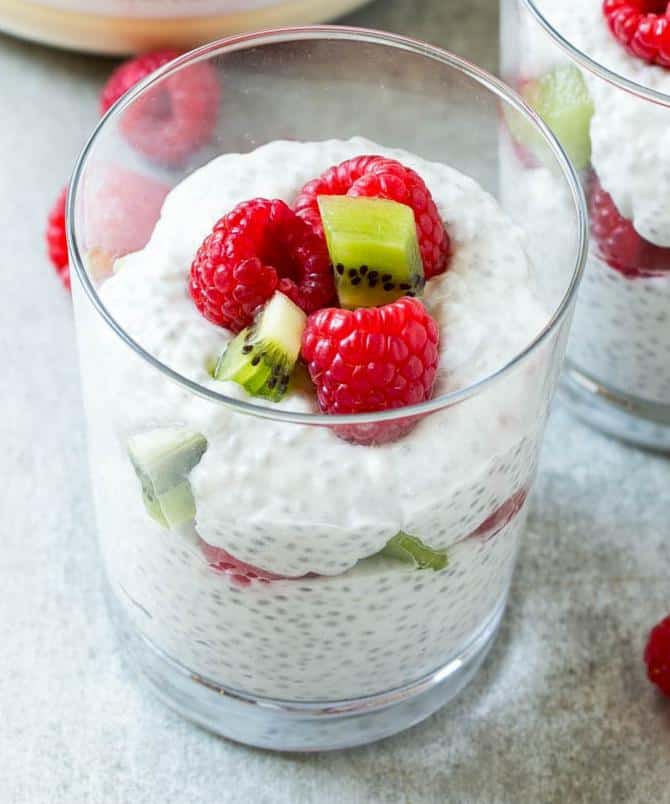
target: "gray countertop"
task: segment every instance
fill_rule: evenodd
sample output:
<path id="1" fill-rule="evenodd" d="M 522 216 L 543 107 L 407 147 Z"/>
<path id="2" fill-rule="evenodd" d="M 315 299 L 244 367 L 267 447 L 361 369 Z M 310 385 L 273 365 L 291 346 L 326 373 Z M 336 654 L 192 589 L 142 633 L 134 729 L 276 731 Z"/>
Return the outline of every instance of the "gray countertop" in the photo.
<path id="1" fill-rule="evenodd" d="M 0 178 L 2 351 L 6 358 L 1 406 L 0 504 L 4 517 L 0 566 L 0 804 L 155 802 L 251 802 L 255 803 L 354 802 L 670 802 L 670 708 L 645 681 L 641 652 L 648 627 L 670 610 L 669 460 L 609 441 L 576 421 L 558 404 L 549 425 L 539 479 L 509 607 L 499 639 L 479 676 L 454 703 L 413 730 L 366 748 L 322 755 L 275 755 L 229 743 L 190 725 L 144 694 L 121 659 L 104 607 L 91 499 L 85 466 L 83 427 L 70 301 L 47 264 L 42 241 L 46 213 L 96 117 L 96 95 L 112 62 L 64 53 L 0 37 L 0 95 L 2 106 Z M 494 0 L 380 0 L 345 21 L 398 31 L 437 42 L 495 70 L 497 13 Z"/>

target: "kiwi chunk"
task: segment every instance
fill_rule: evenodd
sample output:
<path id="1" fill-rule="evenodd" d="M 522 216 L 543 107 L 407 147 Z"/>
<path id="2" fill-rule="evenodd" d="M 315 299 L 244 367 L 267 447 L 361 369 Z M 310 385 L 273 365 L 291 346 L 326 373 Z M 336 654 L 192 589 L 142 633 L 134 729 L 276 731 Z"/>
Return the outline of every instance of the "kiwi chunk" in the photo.
<path id="1" fill-rule="evenodd" d="M 561 143 L 576 169 L 581 170 L 588 166 L 591 156 L 590 124 L 594 111 L 594 107 L 581 71 L 572 64 L 555 68 L 538 79 L 526 82 L 521 88 L 521 95 L 552 130 Z M 545 148 L 544 142 L 536 131 L 526 122 L 518 119 L 513 127 L 513 133 L 521 143 L 527 145 L 540 159 Z"/>
<path id="2" fill-rule="evenodd" d="M 265 397 L 273 401 L 279 401 L 285 394 L 299 355 L 302 336 L 306 323 L 306 314 L 286 296 L 280 292 L 276 292 L 260 313 L 253 325 L 241 331 L 228 345 L 213 373 L 216 380 L 232 380 L 246 389 L 251 395 Z"/>
<path id="3" fill-rule="evenodd" d="M 400 530 L 386 545 L 380 554 L 385 557 L 395 559 L 412 565 L 419 570 L 428 569 L 436 571 L 444 569 L 448 564 L 448 558 L 446 550 L 436 550 L 426 545 L 418 538 Z"/>
<path id="4" fill-rule="evenodd" d="M 418 295 L 423 289 L 425 282 L 422 262 L 413 210 L 409 206 L 385 199 L 342 196 L 318 196 L 318 203 L 330 257 L 334 268 L 337 291 L 341 306 L 351 309 L 384 305 L 406 295 Z"/>
<path id="5" fill-rule="evenodd" d="M 188 475 L 200 460 L 207 448 L 207 441 L 201 434 L 181 428 L 163 428 L 136 434 L 128 440 L 129 456 L 141 484 L 144 504 L 149 515 L 164 527 L 169 528 L 178 526 L 194 519 L 196 510 Z"/>

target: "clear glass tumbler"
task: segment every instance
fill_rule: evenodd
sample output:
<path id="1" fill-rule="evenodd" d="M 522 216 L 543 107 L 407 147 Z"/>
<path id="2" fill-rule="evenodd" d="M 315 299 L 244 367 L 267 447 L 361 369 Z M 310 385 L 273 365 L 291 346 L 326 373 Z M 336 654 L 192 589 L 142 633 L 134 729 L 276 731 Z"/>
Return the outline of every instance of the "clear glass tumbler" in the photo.
<path id="1" fill-rule="evenodd" d="M 651 64 L 626 48 L 610 29 L 600 0 L 557 2 L 553 0 L 502 0 L 502 77 L 536 109 L 553 128 L 579 172 L 587 200 L 591 233 L 590 253 L 576 311 L 563 382 L 564 395 L 576 413 L 604 431 L 633 443 L 661 450 L 670 450 L 670 211 L 667 200 L 670 189 L 670 164 L 666 142 L 670 118 L 670 74 L 666 67 Z M 519 159 L 527 168 L 524 180 L 541 188 L 542 160 L 531 136 L 520 129 L 512 132 Z M 640 4 L 640 11 L 656 11 L 665 4 Z"/>
<path id="2" fill-rule="evenodd" d="M 539 120 L 499 81 L 450 53 L 402 37 L 334 26 L 281 30 L 226 39 L 179 58 L 125 96 L 100 123 L 79 159 L 71 185 L 68 227 L 93 491 L 111 604 L 125 647 L 151 688 L 174 709 L 211 730 L 249 744 L 282 750 L 313 750 L 362 744 L 418 723 L 455 695 L 478 670 L 501 621 L 527 510 L 547 409 L 560 371 L 573 303 L 586 252 L 586 215 L 578 179 L 557 142 Z M 554 220 L 538 213 L 537 200 L 520 184 L 514 205 L 525 209 L 516 238 L 524 241 L 545 316 L 533 335 L 484 375 L 421 404 L 372 414 L 334 416 L 224 394 L 205 368 L 205 356 L 221 331 L 193 313 L 186 284 L 193 254 L 212 221 L 225 212 L 205 180 L 191 210 L 165 194 L 219 154 L 246 153 L 265 143 L 285 139 L 282 149 L 298 148 L 295 142 L 363 136 L 466 172 L 499 202 L 499 171 L 512 156 L 500 146 L 507 138 L 506 120 L 521 120 L 546 144 L 548 197 L 542 200 L 542 213 L 556 203 Z M 169 240 L 175 270 L 163 278 L 164 304 L 138 286 L 119 316 L 109 273 Z M 416 424 L 405 437 L 375 447 L 349 443 L 340 436 L 355 428 Z M 161 130 L 175 87 L 189 87 L 188 127 Z M 401 531 L 431 549 L 424 561 L 408 561 Z M 178 221 L 202 214 L 203 232 L 185 242 Z M 544 245 L 559 217 L 564 239 L 548 261 Z M 196 344 L 203 364 L 195 375 L 183 369 L 182 357 Z M 269 167 L 296 192 L 291 165 L 280 159 Z M 451 233 L 456 249 L 473 225 Z M 150 259 L 137 283 L 150 281 Z"/>

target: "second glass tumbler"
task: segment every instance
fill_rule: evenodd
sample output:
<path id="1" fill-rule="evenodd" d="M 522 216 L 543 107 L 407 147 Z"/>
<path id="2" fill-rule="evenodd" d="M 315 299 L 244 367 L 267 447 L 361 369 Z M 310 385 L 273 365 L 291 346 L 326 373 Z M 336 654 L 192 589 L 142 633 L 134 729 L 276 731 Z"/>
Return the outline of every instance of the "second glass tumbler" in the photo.
<path id="1" fill-rule="evenodd" d="M 554 130 L 581 176 L 587 198 L 591 231 L 590 257 L 579 297 L 564 380 L 566 396 L 578 413 L 605 431 L 641 445 L 670 450 L 670 178 L 670 70 L 653 46 L 654 15 L 649 3 L 603 3 L 599 0 L 502 0 L 502 75 Z M 517 170 L 510 181 L 513 193 L 522 181 L 542 195 L 546 166 L 541 144 L 528 128 L 509 125 L 512 146 L 517 155 Z M 561 231 L 557 225 L 555 243 L 547 243 L 547 253 L 560 247 Z"/>

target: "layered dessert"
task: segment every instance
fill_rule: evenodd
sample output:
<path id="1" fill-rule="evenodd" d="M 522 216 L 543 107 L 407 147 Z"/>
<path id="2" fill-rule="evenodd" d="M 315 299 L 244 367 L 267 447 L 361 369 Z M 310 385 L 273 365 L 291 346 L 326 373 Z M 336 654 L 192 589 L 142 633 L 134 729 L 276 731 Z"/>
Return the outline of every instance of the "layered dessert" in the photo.
<path id="1" fill-rule="evenodd" d="M 211 684 L 269 698 L 296 701 L 344 700 L 398 688 L 442 667 L 497 621 L 503 609 L 523 524 L 551 382 L 552 348 L 543 349 L 476 393 L 440 406 L 439 398 L 484 381 L 524 351 L 547 325 L 551 314 L 538 295 L 522 232 L 475 181 L 444 165 L 358 138 L 320 142 L 275 141 L 246 154 L 224 154 L 186 178 L 168 194 L 147 246 L 116 260 L 114 272 L 99 288 L 100 300 L 115 322 L 159 367 L 133 355 L 91 306 L 79 330 L 92 469 L 101 541 L 112 585 L 128 615 L 152 644 Z"/>
<path id="2" fill-rule="evenodd" d="M 581 288 L 569 354 L 574 366 L 614 396 L 670 405 L 670 217 L 667 200 L 670 189 L 670 155 L 666 145 L 670 109 L 616 84 L 617 79 L 636 83 L 640 91 L 656 92 L 670 100 L 670 18 L 665 16 L 666 3 L 640 0 L 533 0 L 533 5 L 555 31 L 573 47 L 613 75 L 611 82 L 575 61 L 546 32 L 522 2 L 520 44 L 509 33 L 503 39 L 505 77 L 517 85 L 523 95 L 557 134 L 582 178 L 588 202 L 592 237 L 590 258 Z M 542 166 L 542 156 L 531 138 L 518 130 L 512 133 L 523 157 L 530 168 Z"/>

